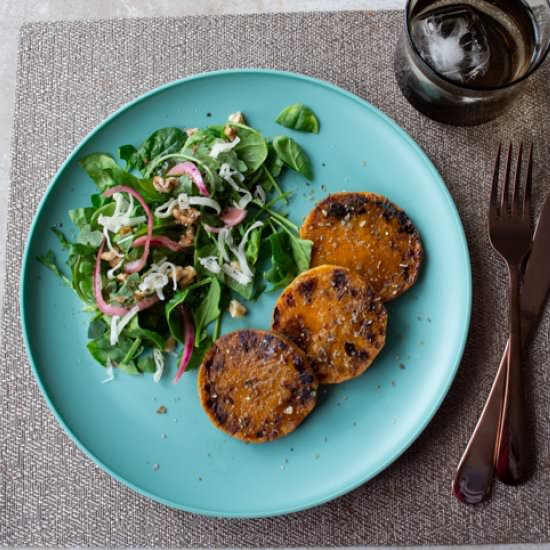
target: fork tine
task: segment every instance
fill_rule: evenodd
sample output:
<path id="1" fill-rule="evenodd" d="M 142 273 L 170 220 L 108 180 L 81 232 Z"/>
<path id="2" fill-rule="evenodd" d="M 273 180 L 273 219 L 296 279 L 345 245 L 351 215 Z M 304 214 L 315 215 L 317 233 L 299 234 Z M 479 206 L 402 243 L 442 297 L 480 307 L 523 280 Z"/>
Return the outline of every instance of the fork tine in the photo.
<path id="1" fill-rule="evenodd" d="M 490 199 L 490 210 L 498 214 L 499 205 L 498 204 L 498 189 L 500 166 L 500 160 L 501 156 L 502 144 L 499 144 L 494 170 L 493 179 L 491 190 Z"/>
<path id="2" fill-rule="evenodd" d="M 523 150 L 523 143 L 521 142 L 516 162 L 514 183 L 511 210 L 513 216 L 517 216 L 519 212 L 519 204 L 520 202 L 519 195 L 521 184 L 521 170 Z"/>
<path id="3" fill-rule="evenodd" d="M 509 198 L 510 176 L 511 163 L 512 151 L 512 143 L 510 143 L 508 150 L 504 183 L 502 190 L 501 197 L 501 202 L 500 211 L 501 215 L 509 213 L 509 207 L 510 203 Z"/>
<path id="4" fill-rule="evenodd" d="M 523 196 L 523 202 L 522 215 L 530 221 L 532 216 L 531 216 L 532 182 L 532 176 L 533 154 L 533 144 L 531 143 L 529 152 L 529 156 L 527 168 L 527 173 L 524 193 Z"/>

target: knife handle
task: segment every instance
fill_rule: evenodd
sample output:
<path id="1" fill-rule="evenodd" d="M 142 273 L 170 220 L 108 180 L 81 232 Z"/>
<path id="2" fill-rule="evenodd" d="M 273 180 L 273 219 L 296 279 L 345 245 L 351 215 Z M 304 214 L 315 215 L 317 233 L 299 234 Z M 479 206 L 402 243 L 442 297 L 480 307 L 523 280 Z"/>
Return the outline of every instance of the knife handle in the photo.
<path id="1" fill-rule="evenodd" d="M 496 464 L 496 473 L 500 480 L 507 484 L 516 484 L 526 480 L 529 476 L 532 466 L 530 456 L 530 448 L 527 427 L 527 417 L 525 408 L 524 389 L 522 381 L 521 325 L 519 274 L 517 270 L 510 268 L 509 272 L 510 280 L 510 339 L 508 343 L 508 359 L 506 379 L 497 447 Z"/>
<path id="2" fill-rule="evenodd" d="M 501 359 L 500 364 L 484 408 L 455 473 L 452 484 L 453 492 L 458 499 L 465 503 L 474 504 L 484 501 L 490 495 L 495 465 L 497 440 L 499 431 L 501 408 L 504 393 L 508 355 L 508 341 Z M 536 316 L 523 315 L 521 326 L 521 340 L 523 347 L 527 344 L 536 322 Z"/>
<path id="3" fill-rule="evenodd" d="M 455 472 L 452 483 L 452 490 L 457 499 L 467 504 L 477 504 L 487 499 L 490 494 L 493 480 L 495 459 L 495 447 L 500 423 L 501 407 L 504 396 L 508 355 L 508 344 L 507 342 L 495 379 L 480 417 Z"/>

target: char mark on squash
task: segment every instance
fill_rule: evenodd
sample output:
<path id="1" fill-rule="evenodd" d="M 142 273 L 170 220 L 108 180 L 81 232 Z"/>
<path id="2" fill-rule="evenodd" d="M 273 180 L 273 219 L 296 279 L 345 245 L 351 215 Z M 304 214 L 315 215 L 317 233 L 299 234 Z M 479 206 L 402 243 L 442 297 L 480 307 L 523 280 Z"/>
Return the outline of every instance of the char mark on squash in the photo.
<path id="1" fill-rule="evenodd" d="M 242 330 L 239 334 L 239 341 L 242 347 L 244 352 L 247 353 L 256 346 L 257 340 L 257 336 L 255 332 L 247 330 Z"/>
<path id="2" fill-rule="evenodd" d="M 284 297 L 285 302 L 288 307 L 295 307 L 296 305 L 296 303 L 294 297 L 291 293 L 287 293 Z"/>
<path id="3" fill-rule="evenodd" d="M 297 289 L 298 293 L 302 295 L 306 303 L 310 303 L 314 292 L 316 288 L 317 284 L 317 279 L 312 277 L 298 284 Z"/>

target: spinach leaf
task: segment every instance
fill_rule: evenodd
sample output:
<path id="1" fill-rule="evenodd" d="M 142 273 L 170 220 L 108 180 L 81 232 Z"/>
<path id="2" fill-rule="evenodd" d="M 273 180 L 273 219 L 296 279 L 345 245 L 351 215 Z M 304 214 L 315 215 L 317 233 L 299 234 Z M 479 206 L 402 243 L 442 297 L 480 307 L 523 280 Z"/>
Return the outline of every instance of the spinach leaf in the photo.
<path id="1" fill-rule="evenodd" d="M 313 170 L 309 158 L 299 145 L 291 138 L 287 136 L 278 136 L 273 139 L 273 146 L 279 158 L 288 166 L 308 179 L 313 180 Z"/>
<path id="2" fill-rule="evenodd" d="M 49 250 L 48 251 L 45 256 L 38 256 L 37 260 L 49 269 L 61 279 L 66 286 L 73 287 L 69 278 L 65 276 L 58 266 L 53 251 Z"/>
<path id="3" fill-rule="evenodd" d="M 313 241 L 301 239 L 293 235 L 290 238 L 290 243 L 292 250 L 292 254 L 299 274 L 300 273 L 310 268 L 311 256 Z"/>
<path id="4" fill-rule="evenodd" d="M 121 336 L 115 346 L 111 346 L 108 330 L 104 335 L 88 342 L 87 348 L 94 359 L 105 367 L 109 359 L 114 363 L 118 363 L 122 361 L 130 349 L 133 343 L 133 341 L 126 337 Z"/>
<path id="5" fill-rule="evenodd" d="M 205 330 L 207 326 L 221 315 L 220 305 L 221 295 L 221 286 L 219 280 L 212 278 L 208 291 L 197 308 L 192 311 L 195 325 L 195 345 L 197 346 L 206 337 Z"/>
<path id="6" fill-rule="evenodd" d="M 209 350 L 213 343 L 213 339 L 211 336 L 207 335 L 201 342 L 198 346 L 196 345 L 193 351 L 193 353 L 186 370 L 191 370 L 199 367 L 207 351 Z M 181 358 L 182 350 L 178 358 L 178 365 Z"/>
<path id="7" fill-rule="evenodd" d="M 120 173 L 124 172 L 115 160 L 109 155 L 102 153 L 93 153 L 80 160 L 80 164 L 102 192 L 111 187 L 120 183 Z"/>
<path id="8" fill-rule="evenodd" d="M 153 373 L 156 371 L 156 367 L 153 356 L 150 354 L 138 358 L 137 363 L 137 368 L 140 372 L 147 373 Z"/>
<path id="9" fill-rule="evenodd" d="M 180 291 L 176 292 L 172 298 L 165 304 L 164 308 L 166 318 L 170 332 L 175 339 L 183 344 L 184 336 L 181 329 L 181 325 L 177 308 L 181 304 L 187 301 L 191 292 L 207 284 L 211 284 L 212 280 L 211 278 L 205 278 Z"/>
<path id="10" fill-rule="evenodd" d="M 255 172 L 266 160 L 268 153 L 268 148 L 267 143 L 261 133 L 245 125 L 236 123 L 231 123 L 227 125 L 236 129 L 240 141 L 234 149 L 240 159 L 245 162 L 248 168 L 247 174 Z"/>
<path id="11" fill-rule="evenodd" d="M 129 171 L 137 168 L 138 157 L 137 156 L 137 149 L 132 145 L 124 145 L 118 148 L 118 153 L 119 157 L 126 162 L 126 170 Z"/>
<path id="12" fill-rule="evenodd" d="M 88 329 L 88 339 L 97 339 L 103 336 L 108 330 L 108 326 L 103 317 L 103 315 L 100 315 L 93 318 L 90 323 Z"/>
<path id="13" fill-rule="evenodd" d="M 247 260 L 251 266 L 254 266 L 257 262 L 260 249 L 261 240 L 261 236 L 263 227 L 259 227 L 250 232 L 249 239 L 246 245 L 245 253 Z"/>
<path id="14" fill-rule="evenodd" d="M 165 198 L 163 194 L 158 192 L 154 187 L 150 178 L 141 179 L 131 174 L 119 166 L 118 164 L 111 156 L 104 153 L 94 153 L 83 158 L 80 162 L 83 167 L 91 178 L 102 192 L 112 187 L 119 185 L 125 185 L 131 187 L 140 193 L 147 202 L 162 202 Z"/>
<path id="15" fill-rule="evenodd" d="M 286 286 L 293 280 L 295 276 L 309 268 L 311 257 L 312 241 L 300 239 L 285 227 L 281 224 L 281 229 L 271 235 L 267 240 L 271 247 L 271 268 L 264 273 L 264 278 L 272 285 L 270 290 L 272 290 Z"/>
<path id="16" fill-rule="evenodd" d="M 143 173 L 146 166 L 160 157 L 180 151 L 183 147 L 187 138 L 186 134 L 178 128 L 172 127 L 160 129 L 151 134 L 139 148 L 134 152 L 127 146 L 123 146 L 119 152 L 119 156 L 131 164 L 129 165 L 137 169 Z M 123 154 L 126 158 L 122 157 Z"/>
<path id="17" fill-rule="evenodd" d="M 284 164 L 280 157 L 276 153 L 272 143 L 268 143 L 268 155 L 265 162 L 264 166 L 270 173 L 275 179 L 281 174 Z"/>
<path id="18" fill-rule="evenodd" d="M 130 338 L 139 338 L 151 344 L 162 351 L 164 348 L 166 342 L 166 338 L 156 331 L 140 327 L 138 316 L 135 316 L 126 328 L 124 329 L 123 334 L 127 334 Z"/>
<path id="19" fill-rule="evenodd" d="M 267 240 L 271 247 L 271 268 L 264 273 L 265 280 L 272 284 L 270 290 L 274 290 L 288 285 L 296 275 L 296 266 L 293 260 L 292 251 L 287 233 L 281 230 L 271 235 Z"/>
<path id="20" fill-rule="evenodd" d="M 284 108 L 277 117 L 275 121 L 279 124 L 290 129 L 318 134 L 319 132 L 319 122 L 316 116 L 310 108 L 301 103 L 295 103 Z"/>

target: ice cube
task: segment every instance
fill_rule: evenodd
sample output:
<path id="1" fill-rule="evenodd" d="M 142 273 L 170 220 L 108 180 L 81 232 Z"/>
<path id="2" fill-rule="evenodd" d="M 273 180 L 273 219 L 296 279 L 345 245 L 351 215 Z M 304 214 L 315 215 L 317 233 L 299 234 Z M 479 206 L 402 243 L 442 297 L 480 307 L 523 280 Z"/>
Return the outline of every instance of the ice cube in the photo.
<path id="1" fill-rule="evenodd" d="M 460 83 L 470 82 L 484 75 L 489 67 L 490 57 L 490 50 L 486 32 L 483 23 L 475 11 L 469 8 L 460 8 L 441 12 L 436 14 L 432 13 L 414 20 L 411 28 L 413 40 L 422 56 L 428 64 L 441 75 Z"/>

